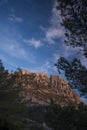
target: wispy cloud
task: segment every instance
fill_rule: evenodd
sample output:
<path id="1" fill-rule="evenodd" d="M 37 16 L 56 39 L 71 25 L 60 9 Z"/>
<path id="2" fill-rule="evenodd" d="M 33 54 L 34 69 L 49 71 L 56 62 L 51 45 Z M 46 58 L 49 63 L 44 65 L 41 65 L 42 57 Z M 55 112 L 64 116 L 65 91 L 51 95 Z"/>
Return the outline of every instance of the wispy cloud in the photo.
<path id="1" fill-rule="evenodd" d="M 62 21 L 60 14 L 60 11 L 56 9 L 57 5 L 57 2 L 55 0 L 52 10 L 52 16 L 50 21 L 52 25 L 58 27 L 56 28 L 60 28 L 60 24 Z"/>
<path id="2" fill-rule="evenodd" d="M 51 27 L 47 30 L 46 35 L 46 40 L 50 43 L 52 44 L 55 43 L 55 39 L 61 38 L 63 35 L 63 30 L 53 27 Z"/>
<path id="3" fill-rule="evenodd" d="M 0 53 L 0 58 L 2 61 L 4 65 L 4 68 L 5 66 L 7 70 L 7 65 L 15 69 L 16 69 L 20 66 L 15 65 L 12 61 L 8 60 L 10 59 L 5 56 L 1 54 Z"/>
<path id="4" fill-rule="evenodd" d="M 45 30 L 44 27 L 41 26 L 40 28 L 44 31 L 45 31 L 45 36 L 45 40 L 49 42 L 47 43 L 54 44 L 56 39 L 60 39 L 60 38 L 64 37 L 64 32 L 63 27 L 60 26 L 61 19 L 58 11 L 56 8 L 57 3 L 55 1 L 52 9 L 52 16 L 49 22 L 50 24 L 50 26 Z"/>
<path id="5" fill-rule="evenodd" d="M 1 28 L 0 31 L 0 35 L 1 39 L 0 40 L 1 40 L 0 45 L 0 54 L 4 54 L 8 60 L 10 58 L 16 59 L 19 63 L 20 62 L 23 60 L 24 64 L 26 61 L 26 64 L 34 64 L 36 61 L 36 56 L 29 48 L 28 52 L 27 49 L 25 45 L 23 43 L 23 38 L 21 34 L 17 32 L 16 28 L 13 26 L 13 28 L 12 28 L 8 26 L 9 27 Z"/>
<path id="6" fill-rule="evenodd" d="M 53 62 L 49 59 L 42 64 L 44 65 L 39 66 L 39 71 L 43 71 L 47 73 L 48 73 L 48 75 L 56 73 L 55 74 L 57 73 L 57 69 L 55 68 L 54 63 L 51 63 Z"/>
<path id="7" fill-rule="evenodd" d="M 46 31 L 46 28 L 41 25 L 39 26 L 42 31 Z"/>
<path id="8" fill-rule="evenodd" d="M 15 23 L 22 23 L 24 21 L 23 18 L 20 17 L 15 15 L 16 14 L 11 14 L 10 16 L 9 14 L 8 20 Z"/>
<path id="9" fill-rule="evenodd" d="M 54 61 L 57 61 L 60 57 L 61 56 L 57 53 L 54 53 L 53 56 L 54 57 Z"/>
<path id="10" fill-rule="evenodd" d="M 30 68 L 31 72 L 44 72 L 48 74 L 52 73 L 54 70 L 54 69 L 51 63 L 49 62 L 51 61 L 44 61 L 44 63 L 34 67 L 35 68 Z M 27 69 L 27 68 L 26 67 L 26 69 Z"/>
<path id="11" fill-rule="evenodd" d="M 60 45 L 62 46 L 53 54 L 54 59 L 53 57 L 54 61 L 57 61 L 57 58 L 58 60 L 61 56 L 67 58 L 68 59 L 69 58 L 73 59 L 72 58 L 80 56 L 79 55 L 79 48 L 75 48 L 68 46 L 67 46 L 64 44 Z"/>
<path id="12" fill-rule="evenodd" d="M 50 69 L 52 68 L 50 63 L 51 62 L 47 61 L 41 66 L 41 69 L 46 71 L 46 72 Z"/>
<path id="13" fill-rule="evenodd" d="M 26 40 L 24 40 L 25 43 L 29 43 L 27 44 L 33 46 L 36 48 L 38 48 L 42 46 L 43 44 L 41 41 L 33 38 L 32 39 Z"/>
<path id="14" fill-rule="evenodd" d="M 25 50 L 20 46 L 18 45 L 20 44 L 15 43 L 11 44 L 7 43 L 3 45 L 2 48 L 6 53 L 13 57 L 18 58 L 26 58 L 27 56 L 27 54 Z"/>

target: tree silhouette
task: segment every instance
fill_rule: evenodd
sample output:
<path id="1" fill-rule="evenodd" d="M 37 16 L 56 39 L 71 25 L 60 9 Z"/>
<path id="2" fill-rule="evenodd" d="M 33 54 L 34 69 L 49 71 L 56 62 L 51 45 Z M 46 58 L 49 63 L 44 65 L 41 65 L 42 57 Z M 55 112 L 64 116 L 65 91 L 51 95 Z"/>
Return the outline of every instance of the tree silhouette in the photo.
<path id="1" fill-rule="evenodd" d="M 61 23 L 65 28 L 65 34 L 66 38 L 65 43 L 68 45 L 70 45 L 74 47 L 80 47 L 80 49 L 83 53 L 85 56 L 86 58 L 87 56 L 87 0 L 57 0 L 58 4 L 57 8 L 60 12 L 61 17 L 62 19 L 62 23 Z"/>
<path id="2" fill-rule="evenodd" d="M 76 59 L 72 59 L 74 60 L 70 62 L 63 57 L 60 57 L 55 65 L 57 68 L 59 73 L 61 73 L 61 70 L 64 71 L 66 77 L 69 82 L 69 83 L 72 87 L 73 88 L 77 88 L 80 92 L 81 94 L 87 96 L 87 68 L 81 64 L 80 60 L 75 58 Z"/>

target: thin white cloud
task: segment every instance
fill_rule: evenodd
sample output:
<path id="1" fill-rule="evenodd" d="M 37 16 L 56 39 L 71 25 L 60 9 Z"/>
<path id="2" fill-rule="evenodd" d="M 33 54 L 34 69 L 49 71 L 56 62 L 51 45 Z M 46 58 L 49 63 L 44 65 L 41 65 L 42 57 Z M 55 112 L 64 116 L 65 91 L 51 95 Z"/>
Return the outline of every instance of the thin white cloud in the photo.
<path id="1" fill-rule="evenodd" d="M 61 56 L 57 53 L 55 53 L 54 55 L 53 53 L 54 61 L 57 61 L 60 57 Z"/>
<path id="2" fill-rule="evenodd" d="M 9 60 L 10 59 L 5 56 L 1 54 L 0 53 L 0 58 L 2 61 L 4 65 L 8 65 L 13 68 L 16 69 L 20 66 L 14 65 L 16 64 L 12 62 Z M 7 70 L 7 66 L 3 66 L 6 67 Z"/>
<path id="3" fill-rule="evenodd" d="M 49 62 L 51 61 L 45 61 L 44 63 L 39 65 L 40 66 L 35 66 L 34 68 L 30 68 L 30 71 L 33 72 L 44 72 L 48 74 L 50 74 L 50 70 L 53 71 L 53 68 L 51 63 Z"/>
<path id="4" fill-rule="evenodd" d="M 56 9 L 57 5 L 57 1 L 56 3 L 55 1 L 52 9 L 52 16 L 50 21 L 52 25 L 58 27 L 56 28 L 60 28 L 60 24 L 62 21 L 60 14 L 60 11 Z"/>
<path id="5" fill-rule="evenodd" d="M 63 35 L 63 30 L 53 27 L 51 27 L 47 30 L 46 35 L 46 40 L 50 43 L 55 43 L 55 39 L 61 38 Z"/>
<path id="6" fill-rule="evenodd" d="M 51 62 L 47 61 L 42 65 L 41 69 L 42 67 L 42 70 L 47 70 L 52 68 L 50 63 Z"/>
<path id="7" fill-rule="evenodd" d="M 28 64 L 31 63 L 29 64 L 34 64 L 36 61 L 36 55 L 32 52 L 30 51 L 32 50 L 27 51 L 22 42 L 23 42 L 23 38 L 17 31 L 13 26 L 13 28 L 7 27 L 5 28 L 1 28 L 0 33 L 1 38 L 0 47 L 0 52 L 1 52 L 0 54 L 5 54 L 5 55 L 7 59 L 11 58 L 16 58 L 18 60 L 23 60 L 25 63 L 25 60 Z M 8 57 L 9 55 L 9 58 Z"/>
<path id="8" fill-rule="evenodd" d="M 43 44 L 41 41 L 33 38 L 32 39 L 26 40 L 24 40 L 25 43 L 29 43 L 27 44 L 33 46 L 36 48 L 38 48 L 42 46 Z"/>
<path id="9" fill-rule="evenodd" d="M 34 64 L 36 61 L 36 56 L 30 51 L 31 52 L 27 51 L 26 52 L 26 48 L 25 50 L 19 43 L 14 42 L 13 44 L 11 43 L 7 43 L 3 45 L 2 44 L 2 49 L 4 53 L 8 54 L 10 57 L 25 61 L 28 63 Z"/>
<path id="10" fill-rule="evenodd" d="M 55 67 L 53 62 L 49 59 L 48 60 L 44 62 L 42 66 L 39 66 L 39 71 L 43 71 L 47 73 L 48 73 L 48 75 L 52 74 L 57 73 L 57 71 L 56 67 Z"/>
<path id="11" fill-rule="evenodd" d="M 12 44 L 6 43 L 8 44 L 4 44 L 2 47 L 3 50 L 8 54 L 13 57 L 23 59 L 21 58 L 26 58 L 27 56 L 27 54 L 25 50 L 20 46 L 16 43 Z"/>
<path id="12" fill-rule="evenodd" d="M 41 25 L 39 26 L 42 31 L 46 31 L 46 28 Z"/>
<path id="13" fill-rule="evenodd" d="M 22 23 L 24 21 L 23 18 L 20 17 L 13 14 L 11 14 L 10 16 L 9 14 L 8 20 L 15 23 Z"/>
<path id="14" fill-rule="evenodd" d="M 67 46 L 64 44 L 60 45 L 62 46 L 53 54 L 54 59 L 53 57 L 54 61 L 58 61 L 56 60 L 60 58 L 60 57 L 71 58 L 71 59 L 75 57 L 78 57 L 79 55 L 79 48 L 75 48 L 68 46 Z"/>
<path id="15" fill-rule="evenodd" d="M 79 54 L 79 46 L 78 48 L 74 48 L 70 46 L 67 46 L 64 44 L 62 52 L 63 56 L 67 58 L 76 56 L 76 58 Z"/>
<path id="16" fill-rule="evenodd" d="M 64 37 L 64 32 L 63 27 L 60 26 L 61 19 L 58 11 L 56 8 L 57 3 L 55 1 L 52 9 L 52 13 L 51 11 L 52 15 L 52 16 L 49 22 L 50 24 L 50 26 L 46 29 L 43 28 L 45 27 L 40 26 L 41 30 L 43 30 L 45 33 L 45 41 L 46 41 L 50 44 L 54 44 L 56 39 L 60 39 L 60 38 Z"/>

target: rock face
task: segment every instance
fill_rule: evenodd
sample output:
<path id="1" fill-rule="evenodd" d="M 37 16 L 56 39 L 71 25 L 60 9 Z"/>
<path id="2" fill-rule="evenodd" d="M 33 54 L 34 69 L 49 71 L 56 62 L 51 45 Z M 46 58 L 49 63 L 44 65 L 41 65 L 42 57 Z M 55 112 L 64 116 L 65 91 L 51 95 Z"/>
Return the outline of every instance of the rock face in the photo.
<path id="1" fill-rule="evenodd" d="M 25 71 L 21 71 L 18 75 L 16 82 L 14 85 L 14 87 L 17 87 L 17 82 L 20 82 L 21 88 L 20 96 L 22 97 L 22 102 L 24 102 L 28 104 L 35 104 L 48 105 L 52 102 L 54 102 L 62 106 L 67 105 L 73 104 L 74 105 L 80 104 L 82 102 L 80 98 L 72 89 L 67 82 L 68 81 L 66 81 L 58 76 L 54 75 L 52 75 L 48 78 L 47 74 L 43 72 L 37 73 L 29 72 Z"/>

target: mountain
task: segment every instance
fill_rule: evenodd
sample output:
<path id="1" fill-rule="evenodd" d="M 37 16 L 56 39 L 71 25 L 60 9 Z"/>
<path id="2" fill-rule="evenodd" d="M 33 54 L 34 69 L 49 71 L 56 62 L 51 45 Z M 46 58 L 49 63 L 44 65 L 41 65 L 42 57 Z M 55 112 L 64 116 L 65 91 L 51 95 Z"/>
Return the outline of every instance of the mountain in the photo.
<path id="1" fill-rule="evenodd" d="M 78 104 L 82 103 L 82 102 L 79 96 L 75 93 L 67 82 L 63 79 L 58 76 L 52 74 L 49 78 L 47 74 L 43 72 L 37 73 L 19 70 L 13 73 L 3 73 L 1 78 L 0 79 L 0 129 L 23 130 L 37 130 L 35 129 L 42 130 L 55 130 L 54 127 L 57 123 L 57 127 L 63 126 L 61 127 L 65 129 L 65 125 L 68 123 L 67 127 L 68 126 L 70 125 L 71 127 L 77 123 L 77 126 L 82 123 L 82 126 L 84 126 L 85 122 L 87 119 L 85 106 L 83 108 L 79 104 L 78 109 L 76 109 Z M 51 123 L 51 125 L 53 120 L 53 126 L 48 124 Z M 72 107 L 73 104 L 76 107 Z M 78 111 L 80 107 L 81 111 Z M 65 107 L 60 107 L 62 106 L 67 106 Z M 79 117 L 81 121 L 79 122 Z M 60 121 L 59 125 L 58 121 Z M 72 122 L 73 120 L 73 124 L 72 126 Z M 84 109 L 83 111 L 81 110 Z M 78 124 L 77 122 L 78 119 Z"/>
<path id="2" fill-rule="evenodd" d="M 77 105 L 81 103 L 82 102 L 80 98 L 70 86 L 67 82 L 68 81 L 66 81 L 58 76 L 54 75 L 51 75 L 49 78 L 48 75 L 46 73 L 42 72 L 37 73 L 25 71 L 21 71 L 16 74 L 17 75 L 14 81 L 13 87 L 15 88 L 20 87 L 21 92 L 20 90 L 19 96 L 21 97 L 21 102 L 24 103 L 28 104 L 29 105 L 33 104 L 36 105 L 34 104 L 44 105 L 48 105 L 53 102 L 58 104 L 62 106 L 69 105 L 74 104 L 72 105 Z M 12 76 L 15 74 L 10 74 L 10 76 Z"/>

